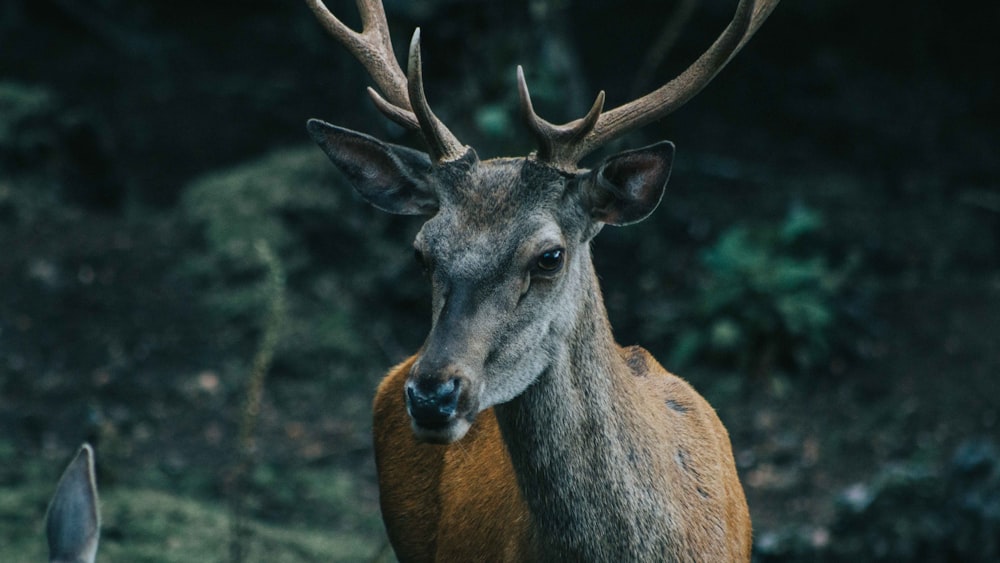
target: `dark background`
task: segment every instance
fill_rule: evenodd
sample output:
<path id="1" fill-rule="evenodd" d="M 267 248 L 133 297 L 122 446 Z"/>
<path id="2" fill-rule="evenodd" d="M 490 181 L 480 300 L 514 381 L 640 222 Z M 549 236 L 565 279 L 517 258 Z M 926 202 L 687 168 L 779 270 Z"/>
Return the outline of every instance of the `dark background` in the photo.
<path id="1" fill-rule="evenodd" d="M 379 214 L 362 203 L 306 138 L 304 120 L 313 116 L 399 143 L 421 146 L 371 108 L 361 67 L 321 28 L 303 2 L 269 0 L 201 2 L 3 0 L 0 9 L 0 518 L 0 553 L 39 561 L 44 503 L 63 465 L 81 440 L 96 442 L 105 514 L 102 554 L 110 560 L 163 561 L 225 558 L 229 511 L 251 523 L 246 550 L 257 560 L 366 560 L 386 556 L 373 480 L 367 407 L 381 373 L 417 348 L 427 328 L 427 291 L 408 249 L 418 221 Z M 677 113 L 618 142 L 602 154 L 670 138 L 679 150 L 665 201 L 650 221 L 625 229 L 605 229 L 593 246 L 613 324 L 621 343 L 640 343 L 705 394 L 728 426 L 754 521 L 759 561 L 993 561 L 1000 556 L 1000 345 L 1000 175 L 998 86 L 1000 3 L 819 1 L 782 3 L 752 41 L 708 88 Z M 527 154 L 531 139 L 517 118 L 516 65 L 524 65 L 539 114 L 557 123 L 582 116 L 600 88 L 614 107 L 676 74 L 713 41 L 731 16 L 735 1 L 698 0 L 674 48 L 651 52 L 677 1 L 385 1 L 398 53 L 420 25 L 429 99 L 448 127 L 485 157 Z M 269 368 L 259 417 L 242 414 L 255 360 Z M 250 470 L 238 470 L 241 428 L 257 436 Z M 331 10 L 357 26 L 353 2 L 330 1 Z M 664 58 L 644 73 L 643 60 Z"/>

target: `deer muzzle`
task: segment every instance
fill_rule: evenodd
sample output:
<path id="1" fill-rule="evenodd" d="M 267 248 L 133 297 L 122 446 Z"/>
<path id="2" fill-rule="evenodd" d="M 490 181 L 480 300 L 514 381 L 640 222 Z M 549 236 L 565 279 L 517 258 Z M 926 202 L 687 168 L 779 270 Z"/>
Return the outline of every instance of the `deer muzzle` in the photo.
<path id="1" fill-rule="evenodd" d="M 408 380 L 405 387 L 407 410 L 416 425 L 431 430 L 440 430 L 449 424 L 455 417 L 458 405 L 459 397 L 462 386 L 461 379 L 455 376 L 444 379 L 426 378 Z"/>
<path id="2" fill-rule="evenodd" d="M 477 414 L 476 402 L 472 388 L 472 381 L 459 366 L 452 364 L 442 365 L 433 361 L 421 361 L 427 358 L 422 358 L 414 366 L 404 386 L 406 407 L 411 420 L 411 427 L 419 440 L 435 443 L 450 443 L 463 437 Z"/>

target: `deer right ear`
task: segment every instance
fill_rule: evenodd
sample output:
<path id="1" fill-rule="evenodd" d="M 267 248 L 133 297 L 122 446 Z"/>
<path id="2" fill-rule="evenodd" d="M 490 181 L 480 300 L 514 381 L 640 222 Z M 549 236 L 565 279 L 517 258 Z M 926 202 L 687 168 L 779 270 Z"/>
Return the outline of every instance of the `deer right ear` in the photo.
<path id="1" fill-rule="evenodd" d="M 432 165 L 431 160 L 425 153 L 404 147 L 385 143 L 367 135 L 332 125 L 317 119 L 310 119 L 306 125 L 311 136 L 346 177 L 361 196 L 378 209 L 391 213 L 409 215 L 431 215 L 438 209 L 438 198 L 430 180 Z"/>
<path id="2" fill-rule="evenodd" d="M 674 153 L 674 145 L 667 140 L 647 147 L 613 155 L 583 177 L 583 188 L 584 201 L 593 219 L 608 224 L 622 226 L 641 221 L 650 215 L 660 203 L 670 174 Z"/>

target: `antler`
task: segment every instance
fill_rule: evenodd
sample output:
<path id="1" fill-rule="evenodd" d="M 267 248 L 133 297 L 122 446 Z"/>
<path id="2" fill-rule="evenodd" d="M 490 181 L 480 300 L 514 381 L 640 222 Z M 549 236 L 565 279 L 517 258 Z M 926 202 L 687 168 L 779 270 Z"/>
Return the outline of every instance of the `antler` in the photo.
<path id="1" fill-rule="evenodd" d="M 705 87 L 746 43 L 776 6 L 780 0 L 740 0 L 734 18 L 709 49 L 681 74 L 649 94 L 602 114 L 604 91 L 599 92 L 594 105 L 585 117 L 562 125 L 555 125 L 541 118 L 534 112 L 522 69 L 518 66 L 518 84 L 523 116 L 539 143 L 538 158 L 560 167 L 572 169 L 586 155 L 611 140 L 670 114 L 689 100 Z"/>
<path id="2" fill-rule="evenodd" d="M 424 92 L 419 41 L 420 35 L 419 27 L 415 32 L 410 44 L 407 74 L 404 74 L 395 57 L 384 9 L 380 0 L 356 0 L 362 23 L 362 29 L 360 33 L 349 28 L 328 10 L 322 0 L 305 0 L 330 35 L 347 48 L 364 67 L 382 94 L 369 86 L 368 92 L 376 106 L 382 113 L 404 128 L 420 131 L 426 142 L 432 156 L 438 161 L 448 161 L 455 160 L 464 155 L 467 149 L 434 114 L 429 106 Z"/>

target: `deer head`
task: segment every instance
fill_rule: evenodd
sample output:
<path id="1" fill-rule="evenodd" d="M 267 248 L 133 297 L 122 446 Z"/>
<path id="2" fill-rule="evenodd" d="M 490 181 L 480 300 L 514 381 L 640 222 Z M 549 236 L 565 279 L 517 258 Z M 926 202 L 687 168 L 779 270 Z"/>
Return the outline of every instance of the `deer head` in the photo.
<path id="1" fill-rule="evenodd" d="M 364 28 L 360 33 L 348 29 L 317 0 L 306 0 L 325 27 L 365 65 L 382 94 L 368 88 L 375 105 L 393 121 L 423 134 L 429 153 L 381 142 L 373 137 L 310 119 L 307 130 L 365 200 L 383 211 L 428 217 L 414 242 L 414 251 L 432 286 L 432 328 L 405 385 L 406 403 L 417 438 L 446 444 L 462 437 L 481 410 L 514 399 L 563 356 L 582 323 L 607 323 L 592 265 L 588 243 L 604 225 L 626 225 L 645 219 L 660 203 L 671 168 L 675 148 L 669 141 L 613 155 L 592 169 L 578 168 L 578 162 L 595 149 L 620 135 L 670 113 L 703 88 L 742 46 L 778 2 L 741 0 L 734 20 L 712 46 L 688 70 L 650 94 L 605 113 L 603 91 L 585 117 L 563 125 L 550 124 L 535 113 L 521 68 L 517 73 L 523 118 L 539 143 L 539 149 L 527 157 L 480 160 L 472 148 L 462 145 L 431 111 L 424 94 L 418 29 L 413 36 L 406 75 L 394 60 L 383 8 L 379 1 L 357 0 Z"/>

